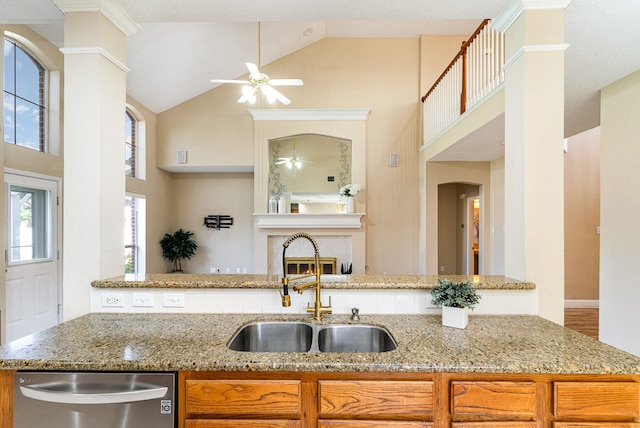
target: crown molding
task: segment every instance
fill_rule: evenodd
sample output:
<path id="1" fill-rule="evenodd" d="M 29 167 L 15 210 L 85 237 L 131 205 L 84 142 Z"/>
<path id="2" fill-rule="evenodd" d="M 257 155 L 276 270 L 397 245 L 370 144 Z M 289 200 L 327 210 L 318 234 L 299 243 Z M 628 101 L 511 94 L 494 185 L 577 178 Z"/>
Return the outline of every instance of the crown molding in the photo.
<path id="1" fill-rule="evenodd" d="M 143 28 L 136 22 L 116 3 L 112 0 L 52 0 L 63 13 L 82 12 L 100 12 L 105 16 L 119 29 L 128 37 Z"/>
<path id="2" fill-rule="evenodd" d="M 130 71 L 128 67 L 104 49 L 100 47 L 76 47 L 66 48 L 64 47 L 59 50 L 65 55 L 77 55 L 92 54 L 96 54 L 100 55 L 104 57 L 123 71 L 128 72 Z"/>
<path id="3" fill-rule="evenodd" d="M 495 19 L 490 22 L 491 27 L 501 32 L 505 32 L 522 13 L 526 10 L 562 9 L 566 9 L 572 0 L 510 0 L 505 6 Z"/>

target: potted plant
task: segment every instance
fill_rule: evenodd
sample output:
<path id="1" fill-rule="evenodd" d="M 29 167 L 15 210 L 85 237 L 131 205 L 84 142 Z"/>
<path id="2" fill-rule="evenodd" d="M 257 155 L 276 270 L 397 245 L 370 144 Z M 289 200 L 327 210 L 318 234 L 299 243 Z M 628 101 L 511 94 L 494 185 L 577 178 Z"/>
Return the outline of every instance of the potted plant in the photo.
<path id="1" fill-rule="evenodd" d="M 442 325 L 458 328 L 466 328 L 468 321 L 468 310 L 473 308 L 479 301 L 481 297 L 473 287 L 470 280 L 463 282 L 457 282 L 447 279 L 438 279 L 438 285 L 431 290 L 432 301 L 433 305 L 442 305 Z"/>
<path id="2" fill-rule="evenodd" d="M 181 259 L 189 259 L 196 254 L 194 253 L 198 247 L 198 243 L 190 238 L 194 235 L 194 233 L 180 229 L 171 234 L 166 233 L 160 241 L 163 257 L 173 263 L 173 267 L 172 272 L 182 272 Z"/>

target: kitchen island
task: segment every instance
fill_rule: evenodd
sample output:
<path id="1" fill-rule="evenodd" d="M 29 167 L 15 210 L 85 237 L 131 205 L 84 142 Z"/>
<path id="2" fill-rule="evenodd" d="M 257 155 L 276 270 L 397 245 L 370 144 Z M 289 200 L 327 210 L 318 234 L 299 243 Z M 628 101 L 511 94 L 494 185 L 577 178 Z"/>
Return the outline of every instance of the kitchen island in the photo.
<path id="1" fill-rule="evenodd" d="M 114 371 L 180 371 L 179 398 L 179 417 L 183 427 L 252 426 L 252 421 L 267 420 L 274 424 L 254 426 L 314 426 L 369 427 L 373 421 L 393 421 L 397 427 L 433 426 L 480 427 L 476 423 L 491 421 L 509 422 L 508 427 L 637 427 L 640 423 L 640 358 L 636 357 L 536 316 L 472 316 L 466 330 L 441 327 L 439 315 L 363 315 L 357 323 L 386 326 L 397 342 L 397 350 L 380 353 L 277 353 L 240 352 L 227 349 L 227 342 L 242 325 L 257 320 L 300 320 L 312 322 L 308 315 L 204 314 L 110 314 L 92 313 L 0 347 L 2 427 L 8 426 L 12 389 L 12 372 L 17 370 Z M 246 400 L 239 391 L 248 391 L 257 402 L 234 407 L 229 395 Z M 346 315 L 327 315 L 323 323 L 352 323 Z M 268 405 L 270 399 L 281 402 L 291 400 L 287 407 Z M 216 402 L 215 397 L 222 397 L 224 403 Z"/>

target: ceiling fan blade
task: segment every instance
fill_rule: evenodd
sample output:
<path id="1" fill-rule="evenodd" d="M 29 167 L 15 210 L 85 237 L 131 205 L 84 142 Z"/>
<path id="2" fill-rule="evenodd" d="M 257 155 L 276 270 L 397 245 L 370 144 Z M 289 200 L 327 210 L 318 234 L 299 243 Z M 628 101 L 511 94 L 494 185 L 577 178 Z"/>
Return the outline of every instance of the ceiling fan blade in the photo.
<path id="1" fill-rule="evenodd" d="M 225 83 L 244 84 L 249 84 L 249 82 L 245 80 L 239 80 L 219 79 L 211 79 L 211 82 L 214 83 Z"/>
<path id="2" fill-rule="evenodd" d="M 303 82 L 301 79 L 297 79 L 293 78 L 294 79 L 270 79 L 269 82 L 272 86 L 303 86 Z"/>
<path id="3" fill-rule="evenodd" d="M 291 103 L 291 100 L 289 99 L 270 85 L 265 85 L 262 89 L 263 93 L 267 96 L 268 101 L 272 103 L 273 101 L 277 100 L 281 102 L 282 104 L 287 105 Z"/>
<path id="4" fill-rule="evenodd" d="M 245 63 L 246 66 L 251 76 L 255 79 L 260 79 L 262 76 L 258 68 L 255 64 L 251 63 Z"/>

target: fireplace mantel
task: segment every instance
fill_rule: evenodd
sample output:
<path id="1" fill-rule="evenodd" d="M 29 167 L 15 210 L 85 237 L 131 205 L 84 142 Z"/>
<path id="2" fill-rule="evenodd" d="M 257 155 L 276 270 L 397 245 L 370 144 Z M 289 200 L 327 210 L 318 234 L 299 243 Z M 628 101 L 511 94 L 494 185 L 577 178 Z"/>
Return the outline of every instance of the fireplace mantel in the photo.
<path id="1" fill-rule="evenodd" d="M 309 214 L 305 213 L 299 214 L 274 214 L 254 213 L 254 216 L 257 220 L 257 225 L 258 229 L 324 229 L 328 228 L 335 229 L 358 229 L 362 227 L 361 220 L 365 213 L 351 213 Z"/>

